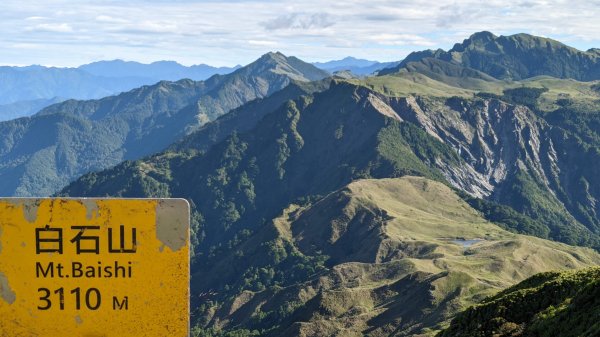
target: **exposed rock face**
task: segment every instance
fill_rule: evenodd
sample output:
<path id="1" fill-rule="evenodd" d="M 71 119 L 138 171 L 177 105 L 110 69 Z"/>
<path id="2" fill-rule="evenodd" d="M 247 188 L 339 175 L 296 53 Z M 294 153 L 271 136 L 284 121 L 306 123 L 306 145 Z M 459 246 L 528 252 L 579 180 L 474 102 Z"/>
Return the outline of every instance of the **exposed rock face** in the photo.
<path id="1" fill-rule="evenodd" d="M 446 100 L 416 97 L 397 99 L 390 103 L 401 119 L 418 125 L 432 136 L 455 149 L 464 161 L 458 166 L 439 160 L 435 160 L 435 165 L 452 185 L 474 196 L 498 201 L 537 217 L 551 216 L 543 212 L 556 212 L 553 216 L 563 217 L 563 221 L 572 225 L 575 231 L 587 231 L 581 223 L 593 231 L 597 229 L 599 186 L 591 171 L 583 177 L 572 173 L 580 164 L 574 165 L 574 156 L 584 161 L 594 160 L 598 155 L 595 151 L 590 151 L 573 136 L 561 129 L 553 126 L 526 107 L 511 105 L 495 99 L 471 100 L 452 98 Z M 545 206 L 532 205 L 532 200 L 523 200 L 523 184 L 532 183 L 533 188 L 543 194 Z"/>
<path id="2" fill-rule="evenodd" d="M 404 98 L 391 98 L 362 91 L 361 94 L 368 95 L 369 106 L 385 116 L 398 120 L 416 124 L 437 140 L 451 146 L 465 162 L 458 166 L 439 160 L 435 162 L 436 167 L 441 170 L 450 183 L 476 197 L 489 198 L 501 187 L 511 173 L 520 170 L 526 171 L 541 179 L 544 186 L 550 189 L 550 181 L 556 179 L 560 170 L 557 165 L 558 158 L 548 131 L 552 128 L 544 120 L 536 116 L 531 110 L 524 106 L 516 106 L 494 99 L 472 101 L 459 98 L 441 99 L 409 96 Z"/>
<path id="3" fill-rule="evenodd" d="M 522 106 L 512 106 L 497 100 L 486 100 L 474 103 L 459 99 L 450 99 L 445 102 L 423 98 L 408 97 L 399 100 L 395 107 L 399 116 L 403 119 L 419 125 L 433 137 L 453 147 L 464 160 L 464 167 L 451 167 L 442 162 L 436 163 L 451 183 L 477 197 L 489 197 L 505 180 L 509 170 L 519 167 L 526 169 L 530 168 L 541 177 L 545 177 L 545 172 L 540 159 L 540 135 L 548 126 L 544 121 L 540 120 L 528 109 Z"/>

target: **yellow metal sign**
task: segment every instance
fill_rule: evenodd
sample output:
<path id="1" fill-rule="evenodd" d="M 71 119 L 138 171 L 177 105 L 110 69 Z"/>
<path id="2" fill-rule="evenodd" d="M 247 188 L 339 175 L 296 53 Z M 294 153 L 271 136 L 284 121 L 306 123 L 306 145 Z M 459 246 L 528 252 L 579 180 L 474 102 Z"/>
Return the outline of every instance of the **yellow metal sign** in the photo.
<path id="1" fill-rule="evenodd" d="M 94 337 L 107 336 L 150 336 L 154 337 L 187 336 L 189 331 L 189 206 L 185 200 L 177 199 L 0 199 L 0 337 L 37 336 L 43 337 L 84 336 Z"/>

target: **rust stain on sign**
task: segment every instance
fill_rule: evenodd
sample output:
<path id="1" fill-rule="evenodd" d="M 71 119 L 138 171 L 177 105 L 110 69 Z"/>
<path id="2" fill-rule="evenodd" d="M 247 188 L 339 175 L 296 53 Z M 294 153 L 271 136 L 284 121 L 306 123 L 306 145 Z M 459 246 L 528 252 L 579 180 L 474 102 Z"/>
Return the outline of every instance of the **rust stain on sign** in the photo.
<path id="1" fill-rule="evenodd" d="M 185 200 L 177 199 L 0 199 L 0 328 L 0 336 L 43 336 L 47 337 L 70 336 L 146 336 L 150 337 L 177 336 L 189 336 L 189 206 Z"/>

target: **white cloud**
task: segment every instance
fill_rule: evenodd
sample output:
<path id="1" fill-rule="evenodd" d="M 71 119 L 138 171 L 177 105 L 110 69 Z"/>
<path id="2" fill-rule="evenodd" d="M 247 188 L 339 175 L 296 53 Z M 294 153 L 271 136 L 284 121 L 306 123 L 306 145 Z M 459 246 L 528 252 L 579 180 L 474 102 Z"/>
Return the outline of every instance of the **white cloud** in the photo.
<path id="1" fill-rule="evenodd" d="M 125 19 L 121 18 L 119 18 L 107 15 L 98 15 L 95 19 L 97 22 L 102 23 L 114 23 L 118 24 L 129 23 L 129 21 Z"/>
<path id="2" fill-rule="evenodd" d="M 175 23 L 166 21 L 152 21 L 148 20 L 134 23 L 127 23 L 123 25 L 116 25 L 115 28 L 111 28 L 107 29 L 109 31 L 118 32 L 126 34 L 178 34 L 182 32 Z"/>
<path id="3" fill-rule="evenodd" d="M 68 33 L 73 32 L 73 28 L 70 24 L 64 23 L 44 23 L 42 24 L 38 24 L 34 26 L 26 27 L 25 31 L 32 32 L 42 32 L 63 33 Z"/>
<path id="4" fill-rule="evenodd" d="M 26 17 L 25 20 L 28 21 L 39 21 L 44 20 L 47 18 L 40 16 L 29 16 L 31 17 Z"/>
<path id="5" fill-rule="evenodd" d="M 330 15 L 326 13 L 314 13 L 310 14 L 304 13 L 290 13 L 292 14 L 281 15 L 262 23 L 263 26 L 268 30 L 291 29 L 305 29 L 303 30 L 318 28 L 324 28 L 332 26 L 334 23 Z"/>
<path id="6" fill-rule="evenodd" d="M 319 0 L 294 1 L 250 0 L 201 1 L 189 0 L 168 1 L 164 0 L 49 0 L 41 1 L 3 0 L 0 4 L 0 45 L 4 46 L 0 55 L 0 64 L 18 63 L 76 65 L 103 58 L 108 59 L 121 58 L 146 62 L 170 58 L 185 64 L 204 63 L 219 65 L 245 64 L 273 49 L 311 61 L 322 61 L 342 58 L 349 55 L 376 60 L 399 60 L 412 51 L 427 48 L 448 48 L 477 31 L 488 30 L 496 34 L 529 33 L 547 36 L 583 49 L 600 46 L 599 0 L 565 0 L 518 0 L 511 2 L 503 0 L 440 0 L 433 2 L 426 0 L 347 0 L 343 2 Z M 32 52 L 23 53 L 24 47 Z"/>
<path id="7" fill-rule="evenodd" d="M 370 37 L 371 40 L 379 44 L 384 45 L 395 45 L 402 46 L 400 45 L 417 46 L 432 47 L 436 45 L 436 43 L 430 40 L 418 35 L 412 34 L 398 34 L 382 33 L 380 34 L 376 34 Z"/>
<path id="8" fill-rule="evenodd" d="M 250 40 L 247 42 L 251 45 L 260 46 L 272 47 L 277 46 L 277 42 L 264 40 L 259 41 L 257 40 Z"/>

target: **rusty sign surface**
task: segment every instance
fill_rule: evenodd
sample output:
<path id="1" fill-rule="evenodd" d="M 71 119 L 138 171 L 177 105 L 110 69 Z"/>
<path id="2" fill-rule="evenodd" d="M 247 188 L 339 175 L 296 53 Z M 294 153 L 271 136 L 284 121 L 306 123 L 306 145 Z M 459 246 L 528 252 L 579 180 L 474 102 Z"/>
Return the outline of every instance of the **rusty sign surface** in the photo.
<path id="1" fill-rule="evenodd" d="M 189 332 L 189 204 L 183 199 L 12 199 L 0 199 L 0 336 L 38 336 L 42 337 L 75 336 L 187 336 Z"/>

